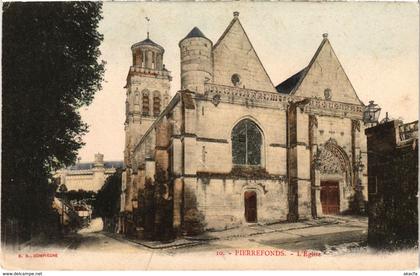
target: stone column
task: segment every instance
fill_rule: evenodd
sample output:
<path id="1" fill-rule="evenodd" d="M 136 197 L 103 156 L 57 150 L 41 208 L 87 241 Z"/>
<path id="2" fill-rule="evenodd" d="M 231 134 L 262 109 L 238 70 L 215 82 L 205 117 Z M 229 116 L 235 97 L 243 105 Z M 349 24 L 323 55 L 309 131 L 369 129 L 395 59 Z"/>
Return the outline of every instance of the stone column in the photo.
<path id="1" fill-rule="evenodd" d="M 304 113 L 304 106 L 309 103 L 310 99 L 305 99 L 301 101 L 290 103 L 288 108 L 287 115 L 288 147 L 288 154 L 287 158 L 288 162 L 288 173 L 289 185 L 288 194 L 289 212 L 286 218 L 290 221 L 296 221 L 300 218 L 306 218 L 311 216 L 311 207 L 310 209 L 311 199 L 310 164 L 310 156 L 308 136 L 308 114 Z"/>
<path id="2" fill-rule="evenodd" d="M 162 55 L 159 53 L 157 53 L 156 56 L 155 65 L 155 69 L 160 71 L 161 69 L 162 71 L 162 64 L 161 59 Z"/>
<path id="3" fill-rule="evenodd" d="M 312 217 L 311 202 L 311 187 L 310 164 L 310 160 L 311 158 L 310 154 L 309 135 L 308 128 L 309 122 L 309 118 L 308 114 L 304 112 L 301 108 L 298 108 L 297 113 L 297 141 L 296 145 L 297 153 L 297 168 L 298 190 L 298 213 L 299 219 L 307 219 Z"/>
<path id="4" fill-rule="evenodd" d="M 141 65 L 142 57 L 142 51 L 140 49 L 136 49 L 135 52 L 135 64 L 133 65 Z"/>
<path id="5" fill-rule="evenodd" d="M 153 56 L 152 51 L 146 51 L 146 65 L 145 67 L 149 69 L 152 69 L 152 61 L 153 57 L 151 56 Z"/>
<path id="6" fill-rule="evenodd" d="M 322 211 L 321 207 L 320 196 L 320 176 L 319 171 L 317 168 L 316 160 L 318 157 L 319 152 L 318 149 L 317 135 L 318 129 L 318 123 L 316 115 L 309 115 L 309 139 L 311 164 L 310 165 L 311 192 L 311 213 L 313 218 L 317 218 L 320 210 Z"/>
<path id="7" fill-rule="evenodd" d="M 183 209 L 183 181 L 181 178 L 177 178 L 174 180 L 173 197 L 173 223 L 174 231 L 179 234 L 181 230 L 182 225 Z"/>
<path id="8" fill-rule="evenodd" d="M 352 156 L 351 160 L 352 164 L 352 176 L 353 174 L 352 182 L 353 180 L 352 186 L 355 192 L 354 201 L 354 206 L 357 210 L 353 210 L 359 213 L 364 213 L 365 209 L 363 197 L 363 192 L 362 177 L 361 172 L 359 169 L 360 162 L 359 157 L 361 156 L 360 145 L 360 136 L 359 138 L 360 130 L 360 120 L 351 120 L 352 132 Z"/>
<path id="9" fill-rule="evenodd" d="M 297 206 L 298 202 L 297 189 L 297 165 L 295 143 L 296 145 L 296 108 L 292 103 L 287 110 L 287 161 L 288 189 L 288 201 L 289 211 L 287 215 L 287 221 L 298 221 L 298 210 Z"/>

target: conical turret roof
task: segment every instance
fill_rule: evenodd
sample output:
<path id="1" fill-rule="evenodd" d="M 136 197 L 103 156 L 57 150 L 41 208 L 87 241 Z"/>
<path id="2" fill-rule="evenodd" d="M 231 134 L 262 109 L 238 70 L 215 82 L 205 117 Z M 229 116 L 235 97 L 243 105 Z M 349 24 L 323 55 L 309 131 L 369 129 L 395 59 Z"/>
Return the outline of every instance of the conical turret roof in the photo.
<path id="1" fill-rule="evenodd" d="M 212 41 L 206 37 L 198 27 L 194 27 L 187 35 L 187 36 L 183 38 L 180 42 L 186 39 L 191 38 L 204 38 L 210 41 Z"/>
<path id="2" fill-rule="evenodd" d="M 185 38 L 197 37 L 201 37 L 206 38 L 205 36 L 198 27 L 194 27 L 188 34 Z"/>

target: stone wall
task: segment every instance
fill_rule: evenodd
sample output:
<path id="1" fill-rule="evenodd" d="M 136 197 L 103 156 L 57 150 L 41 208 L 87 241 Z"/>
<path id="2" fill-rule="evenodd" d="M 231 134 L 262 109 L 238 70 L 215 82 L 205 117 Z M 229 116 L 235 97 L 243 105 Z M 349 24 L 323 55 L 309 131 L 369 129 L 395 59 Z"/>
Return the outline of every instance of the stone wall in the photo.
<path id="1" fill-rule="evenodd" d="M 287 197 L 287 183 L 283 180 L 257 180 L 218 178 L 200 178 L 198 179 L 188 179 L 185 183 L 194 193 L 197 208 L 204 216 L 204 221 L 205 229 L 219 230 L 238 226 L 246 223 L 245 216 L 244 195 L 245 191 L 255 191 L 257 195 L 257 219 L 259 223 L 271 223 L 286 220 L 286 216 L 288 212 Z"/>
<path id="2" fill-rule="evenodd" d="M 377 126 L 366 129 L 366 134 L 368 138 L 369 184 L 369 222 L 368 243 L 370 246 L 388 249 L 394 249 L 417 246 L 418 242 L 418 147 L 417 129 L 414 133 L 416 136 L 405 140 L 400 140 L 400 132 L 399 127 L 402 122 L 392 121 Z"/>
<path id="3" fill-rule="evenodd" d="M 280 108 L 274 109 L 265 107 L 258 107 L 250 105 L 232 104 L 221 102 L 216 105 L 208 100 L 203 100 L 199 99 L 195 99 L 196 107 L 193 111 L 187 111 L 185 120 L 187 125 L 191 126 L 188 131 L 193 133 L 198 137 L 194 139 L 193 149 L 187 148 L 186 150 L 191 151 L 191 164 L 195 166 L 195 171 L 222 173 L 230 172 L 232 168 L 232 145 L 231 136 L 232 130 L 237 123 L 244 119 L 249 119 L 256 123 L 261 130 L 263 136 L 262 165 L 270 174 L 282 175 L 286 175 L 286 114 L 284 109 Z"/>

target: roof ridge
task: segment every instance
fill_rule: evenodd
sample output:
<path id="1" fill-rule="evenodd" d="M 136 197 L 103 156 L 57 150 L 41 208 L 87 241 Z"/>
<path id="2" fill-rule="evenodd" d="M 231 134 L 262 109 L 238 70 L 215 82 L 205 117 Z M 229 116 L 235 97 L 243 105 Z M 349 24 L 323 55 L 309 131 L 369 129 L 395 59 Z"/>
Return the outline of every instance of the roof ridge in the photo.
<path id="1" fill-rule="evenodd" d="M 307 68 L 300 79 L 296 85 L 290 93 L 290 94 L 294 94 L 295 92 L 300 86 L 303 80 L 306 77 L 307 73 L 310 69 L 321 51 L 323 47 L 328 40 L 328 38 L 326 37 L 324 37 L 316 52 L 315 53 L 310 62 L 306 67 Z"/>
<path id="2" fill-rule="evenodd" d="M 213 47 L 213 50 L 215 50 L 219 43 L 223 40 L 226 35 L 230 30 L 236 21 L 238 23 L 242 30 L 245 35 L 246 38 L 251 46 L 252 50 L 253 50 L 258 61 L 271 84 L 275 92 L 276 90 L 275 86 L 274 84 L 270 77 L 270 76 L 266 70 L 264 65 L 259 57 L 257 52 L 247 33 L 245 29 L 241 23 L 238 16 L 234 16 L 234 17 L 224 32 Z"/>
<path id="3" fill-rule="evenodd" d="M 345 71 L 330 42 L 327 34 L 323 34 L 323 39 L 317 50 L 306 68 L 307 68 L 297 84 L 289 94 L 294 94 L 298 89 L 302 83 L 306 76 L 309 71 L 313 65 L 313 64 L 318 57 L 321 51 L 327 42 L 330 44 L 330 47 L 338 63 L 343 71 L 343 72 L 355 94 L 357 99 L 360 103 L 360 104 L 364 105 L 364 104 L 360 99 L 355 90 L 352 83 L 348 77 L 346 72 Z"/>
<path id="4" fill-rule="evenodd" d="M 234 17 L 226 28 L 225 30 L 214 45 L 213 48 L 214 50 L 223 39 L 236 21 L 238 20 L 239 22 L 239 18 L 238 17 Z"/>

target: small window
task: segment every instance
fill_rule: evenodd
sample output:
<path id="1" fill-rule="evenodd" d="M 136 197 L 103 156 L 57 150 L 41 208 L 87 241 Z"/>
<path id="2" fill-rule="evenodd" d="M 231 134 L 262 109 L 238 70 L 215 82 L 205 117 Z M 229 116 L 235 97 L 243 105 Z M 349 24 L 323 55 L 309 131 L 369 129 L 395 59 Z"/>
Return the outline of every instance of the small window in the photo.
<path id="1" fill-rule="evenodd" d="M 241 79 L 239 74 L 233 74 L 231 78 L 231 80 L 234 86 L 239 86 L 241 82 Z"/>
<path id="2" fill-rule="evenodd" d="M 328 88 L 324 90 L 324 96 L 326 100 L 331 100 L 332 96 L 332 92 L 330 88 Z"/>

